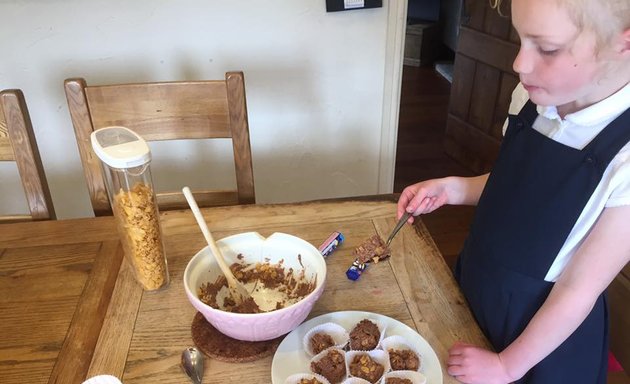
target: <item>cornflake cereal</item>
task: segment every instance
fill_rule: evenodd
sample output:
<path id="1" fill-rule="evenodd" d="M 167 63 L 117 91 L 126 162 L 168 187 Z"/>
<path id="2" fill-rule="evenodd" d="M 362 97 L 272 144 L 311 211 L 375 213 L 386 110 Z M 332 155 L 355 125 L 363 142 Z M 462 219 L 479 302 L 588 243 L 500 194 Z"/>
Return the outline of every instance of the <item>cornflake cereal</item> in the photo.
<path id="1" fill-rule="evenodd" d="M 310 364 L 311 371 L 324 377 L 332 384 L 337 384 L 342 382 L 346 378 L 347 374 L 346 370 L 345 353 L 343 350 L 335 348 L 330 348 L 313 357 Z"/>
<path id="2" fill-rule="evenodd" d="M 379 350 L 374 350 L 370 351 L 351 351 L 346 354 L 346 360 L 349 372 L 350 375 L 356 377 L 364 379 L 371 383 L 375 383 L 379 382 L 384 373 L 389 370 L 389 366 L 386 352 Z"/>
<path id="3" fill-rule="evenodd" d="M 160 233 L 160 223 L 151 187 L 143 183 L 137 183 L 127 192 L 121 189 L 113 198 L 113 209 L 125 254 L 134 267 L 137 280 L 145 290 L 156 290 L 168 284 L 168 270 Z"/>
<path id="4" fill-rule="evenodd" d="M 374 234 L 362 243 L 353 251 L 353 255 L 357 261 L 361 264 L 372 262 L 377 263 L 391 256 L 391 251 L 383 240 L 378 234 Z"/>
<path id="5" fill-rule="evenodd" d="M 420 366 L 420 360 L 418 356 L 412 351 L 408 349 L 399 350 L 397 349 L 389 349 L 388 351 L 390 358 L 390 364 L 393 370 L 406 370 L 417 371 Z"/>
<path id="6" fill-rule="evenodd" d="M 235 313 L 258 313 L 269 312 L 287 307 L 300 301 L 314 290 L 317 283 L 317 275 L 310 279 L 306 279 L 305 270 L 296 271 L 292 268 L 282 266 L 284 261 L 273 264 L 268 261 L 244 264 L 244 256 L 240 253 L 237 257 L 240 261 L 231 264 L 230 268 L 236 279 L 242 283 L 251 294 L 253 298 L 260 299 L 256 302 L 252 301 L 238 304 L 229 293 L 227 281 L 224 275 L 218 276 L 214 282 L 203 283 L 198 291 L 198 298 L 205 304 L 217 309 Z M 298 259 L 302 257 L 298 254 Z"/>
<path id="7" fill-rule="evenodd" d="M 324 377 L 320 375 L 313 373 L 301 373 L 297 374 L 294 374 L 290 376 L 285 380 L 284 384 L 330 384 L 330 382 Z"/>
<path id="8" fill-rule="evenodd" d="M 393 335 L 381 340 L 380 348 L 388 352 L 391 367 L 393 371 L 401 370 L 420 371 L 422 363 L 419 352 L 407 342 L 407 340 L 401 336 L 397 335 Z"/>
<path id="9" fill-rule="evenodd" d="M 413 384 L 413 383 L 410 379 L 394 377 L 390 377 L 392 378 L 388 378 L 385 380 L 385 384 Z"/>
<path id="10" fill-rule="evenodd" d="M 331 322 L 320 324 L 310 329 L 305 335 L 302 341 L 304 349 L 309 356 L 313 356 L 332 346 L 343 349 L 346 345 L 349 339 L 348 333 L 341 325 Z"/>
<path id="11" fill-rule="evenodd" d="M 383 384 L 427 384 L 427 379 L 422 373 L 414 371 L 407 371 L 404 370 L 400 371 L 394 371 L 384 374 L 382 381 Z"/>
<path id="12" fill-rule="evenodd" d="M 382 334 L 377 324 L 367 319 L 363 319 L 353 328 L 349 334 L 350 340 L 350 348 L 353 350 L 371 350 L 376 348 L 381 339 Z"/>

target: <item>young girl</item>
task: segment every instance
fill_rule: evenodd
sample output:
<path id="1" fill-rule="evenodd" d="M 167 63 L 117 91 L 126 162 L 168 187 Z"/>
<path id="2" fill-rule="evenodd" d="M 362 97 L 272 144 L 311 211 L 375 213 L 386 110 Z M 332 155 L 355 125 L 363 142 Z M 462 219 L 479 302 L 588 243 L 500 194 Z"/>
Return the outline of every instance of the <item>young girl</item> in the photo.
<path id="1" fill-rule="evenodd" d="M 430 212 L 445 204 L 477 204 L 476 214 L 456 269 L 456 277 L 477 321 L 497 352 L 493 352 L 472 345 L 457 343 L 449 351 L 448 372 L 464 383 L 606 383 L 608 340 L 607 311 L 604 290 L 630 259 L 630 37 L 630 0 L 512 0 L 512 20 L 521 40 L 521 47 L 513 65 L 521 83 L 513 96 L 524 90 L 530 99 L 514 97 L 511 110 L 520 110 L 517 117 L 511 114 L 499 155 L 490 174 L 470 178 L 450 177 L 417 183 L 404 189 L 398 204 L 398 218 L 406 211 L 417 215 Z"/>

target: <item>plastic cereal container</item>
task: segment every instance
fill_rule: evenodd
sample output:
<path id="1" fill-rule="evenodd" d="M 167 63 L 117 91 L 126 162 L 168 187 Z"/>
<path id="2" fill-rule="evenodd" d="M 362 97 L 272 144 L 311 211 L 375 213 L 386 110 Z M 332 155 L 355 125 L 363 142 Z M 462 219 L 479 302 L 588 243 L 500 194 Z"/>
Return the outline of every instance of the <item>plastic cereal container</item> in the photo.
<path id="1" fill-rule="evenodd" d="M 114 126 L 100 129 L 91 134 L 92 147 L 102 162 L 107 181 L 108 195 L 113 211 L 125 256 L 132 266 L 137 280 L 146 291 L 156 291 L 169 285 L 169 276 L 162 238 L 159 214 L 150 171 L 151 154 L 148 145 L 139 135 L 125 127 Z"/>

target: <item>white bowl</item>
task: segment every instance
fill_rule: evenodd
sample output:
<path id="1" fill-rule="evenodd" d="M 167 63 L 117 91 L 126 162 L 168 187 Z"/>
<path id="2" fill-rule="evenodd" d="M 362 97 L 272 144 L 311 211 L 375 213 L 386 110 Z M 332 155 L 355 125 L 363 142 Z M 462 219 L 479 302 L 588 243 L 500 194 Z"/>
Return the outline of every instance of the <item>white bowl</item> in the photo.
<path id="1" fill-rule="evenodd" d="M 227 237 L 216 241 L 228 265 L 240 261 L 236 258 L 240 253 L 247 264 L 268 262 L 277 265 L 282 259 L 285 270 L 293 268 L 295 274 L 304 270 L 306 279 L 310 280 L 316 275 L 316 285 L 313 291 L 298 302 L 280 309 L 262 313 L 252 314 L 233 313 L 214 308 L 202 302 L 198 297 L 199 290 L 202 284 L 215 282 L 222 273 L 208 246 L 199 251 L 189 262 L 184 273 L 184 285 L 187 296 L 192 305 L 218 330 L 224 334 L 233 338 L 246 341 L 258 341 L 274 339 L 291 331 L 304 321 L 323 292 L 326 276 L 326 263 L 319 251 L 310 243 L 297 237 L 282 233 L 275 233 L 266 238 L 255 232 L 248 232 Z"/>

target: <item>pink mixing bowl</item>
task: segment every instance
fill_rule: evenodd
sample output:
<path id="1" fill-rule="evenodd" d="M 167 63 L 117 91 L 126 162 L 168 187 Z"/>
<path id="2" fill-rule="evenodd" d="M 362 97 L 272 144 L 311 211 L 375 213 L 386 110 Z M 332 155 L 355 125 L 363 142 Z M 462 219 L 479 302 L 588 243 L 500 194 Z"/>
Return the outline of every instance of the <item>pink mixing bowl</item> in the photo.
<path id="1" fill-rule="evenodd" d="M 297 237 L 282 233 L 275 233 L 266 238 L 255 232 L 249 232 L 223 238 L 217 242 L 228 265 L 238 261 L 237 256 L 242 253 L 245 263 L 268 262 L 275 264 L 283 260 L 284 269 L 292 268 L 298 273 L 304 269 L 306 278 L 310 280 L 316 274 L 317 282 L 314 290 L 298 302 L 278 310 L 255 314 L 243 314 L 227 312 L 208 306 L 198 298 L 199 289 L 204 283 L 213 282 L 221 275 L 221 271 L 210 251 L 209 247 L 204 248 L 191 258 L 184 272 L 184 285 L 187 296 L 192 305 L 218 330 L 226 335 L 239 340 L 252 341 L 270 340 L 290 332 L 304 321 L 323 292 L 326 278 L 326 263 L 318 249 L 308 242 Z"/>

